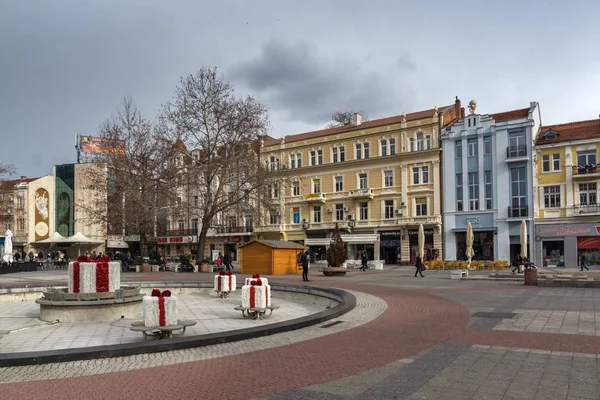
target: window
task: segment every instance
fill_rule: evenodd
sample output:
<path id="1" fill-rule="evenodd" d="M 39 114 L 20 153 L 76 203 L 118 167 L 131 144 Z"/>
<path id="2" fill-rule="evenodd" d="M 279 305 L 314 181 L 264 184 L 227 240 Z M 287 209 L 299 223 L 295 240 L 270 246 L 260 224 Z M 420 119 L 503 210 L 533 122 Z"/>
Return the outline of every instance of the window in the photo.
<path id="1" fill-rule="evenodd" d="M 508 157 L 523 157 L 527 156 L 527 148 L 525 139 L 525 135 L 522 131 L 517 133 L 511 133 L 509 136 L 509 152 Z"/>
<path id="2" fill-rule="evenodd" d="M 280 161 L 274 156 L 270 156 L 269 165 L 270 170 L 273 171 L 278 170 L 280 166 Z"/>
<path id="3" fill-rule="evenodd" d="M 17 219 L 17 230 L 21 231 L 25 230 L 25 218 L 21 217 Z"/>
<path id="4" fill-rule="evenodd" d="M 560 171 L 560 154 L 558 153 L 552 155 L 553 165 L 553 171 Z"/>
<path id="5" fill-rule="evenodd" d="M 462 159 L 462 142 L 461 140 L 457 140 L 455 144 L 455 148 L 456 158 L 460 159 L 461 157 Z"/>
<path id="6" fill-rule="evenodd" d="M 292 183 L 292 192 L 293 196 L 300 196 L 300 182 L 296 181 Z"/>
<path id="7" fill-rule="evenodd" d="M 542 158 L 542 171 L 545 172 L 550 172 L 550 155 L 543 155 Z"/>
<path id="8" fill-rule="evenodd" d="M 333 149 L 332 147 L 332 161 L 333 163 L 337 163 L 338 161 L 338 149 L 334 147 Z"/>
<path id="9" fill-rule="evenodd" d="M 492 171 L 484 171 L 485 196 L 486 205 L 486 209 L 490 210 L 491 208 L 492 210 Z"/>
<path id="10" fill-rule="evenodd" d="M 394 217 L 394 201 L 392 200 L 385 200 L 384 205 L 384 218 L 386 219 L 390 219 Z"/>
<path id="11" fill-rule="evenodd" d="M 279 198 L 279 187 L 278 183 L 274 183 L 272 187 L 272 194 L 273 198 Z"/>
<path id="12" fill-rule="evenodd" d="M 425 138 L 425 147 L 426 149 L 430 149 L 431 147 L 431 136 L 429 135 L 428 134 Z"/>
<path id="13" fill-rule="evenodd" d="M 275 225 L 279 224 L 279 215 L 277 212 L 271 211 L 269 221 L 271 225 Z"/>
<path id="14" fill-rule="evenodd" d="M 357 160 L 362 159 L 362 146 L 361 144 L 357 144 L 355 145 L 356 153 L 356 157 L 355 157 Z"/>
<path id="15" fill-rule="evenodd" d="M 370 147 L 369 143 L 365 143 L 363 144 L 363 148 L 364 158 L 366 159 L 370 157 Z"/>
<path id="16" fill-rule="evenodd" d="M 290 167 L 292 168 L 296 168 L 296 158 L 295 154 L 291 154 L 290 157 Z"/>
<path id="17" fill-rule="evenodd" d="M 577 154 L 577 161 L 579 166 L 592 165 L 596 165 L 596 151 L 594 150 L 589 150 L 587 151 L 578 151 Z"/>
<path id="18" fill-rule="evenodd" d="M 580 200 L 579 205 L 597 205 L 597 183 L 584 183 L 579 185 L 579 196 Z"/>
<path id="19" fill-rule="evenodd" d="M 423 133 L 417 133 L 417 150 L 419 151 L 423 150 L 424 143 L 423 138 Z"/>
<path id="20" fill-rule="evenodd" d="M 317 159 L 318 165 L 322 165 L 323 163 L 323 152 L 322 150 L 318 150 L 317 153 Z"/>
<path id="21" fill-rule="evenodd" d="M 253 230 L 253 219 L 251 215 L 247 215 L 246 217 L 245 215 L 245 228 L 246 232 L 252 232 Z"/>
<path id="22" fill-rule="evenodd" d="M 395 155 L 396 151 L 395 144 L 395 138 L 390 138 L 389 141 L 389 154 L 391 155 Z"/>
<path id="23" fill-rule="evenodd" d="M 463 180 L 462 173 L 458 173 L 457 175 L 456 173 L 456 191 L 457 207 L 457 211 L 463 211 Z"/>
<path id="24" fill-rule="evenodd" d="M 361 202 L 360 204 L 359 202 L 360 220 L 368 220 L 368 203 L 366 202 Z"/>
<path id="25" fill-rule="evenodd" d="M 227 227 L 232 228 L 236 227 L 237 225 L 237 220 L 236 216 L 228 216 L 227 219 Z"/>
<path id="26" fill-rule="evenodd" d="M 360 174 L 359 175 L 359 188 L 362 189 L 367 189 L 368 187 L 368 182 L 367 175 L 366 173 L 362 173 Z"/>
<path id="27" fill-rule="evenodd" d="M 191 228 L 193 231 L 197 231 L 198 229 L 198 220 L 199 219 L 195 218 L 191 220 Z"/>
<path id="28" fill-rule="evenodd" d="M 345 148 L 344 146 L 340 146 L 339 149 L 339 156 L 340 162 L 344 162 L 345 160 Z"/>
<path id="29" fill-rule="evenodd" d="M 476 157 L 478 154 L 478 146 L 477 139 L 473 139 L 468 141 L 468 156 L 471 157 Z"/>
<path id="30" fill-rule="evenodd" d="M 419 168 L 415 167 L 414 169 L 413 167 L 413 184 L 419 184 Z"/>
<path id="31" fill-rule="evenodd" d="M 336 176 L 335 179 L 335 191 L 338 192 L 342 192 L 343 190 L 343 177 L 339 176 Z"/>
<path id="32" fill-rule="evenodd" d="M 414 138 L 410 138 L 409 141 L 409 147 L 411 152 L 415 151 L 414 150 Z"/>
<path id="33" fill-rule="evenodd" d="M 429 179 L 428 166 L 424 166 L 423 168 L 422 166 L 422 183 L 425 184 L 429 183 Z"/>
<path id="34" fill-rule="evenodd" d="M 292 209 L 292 223 L 295 224 L 300 224 L 301 217 L 300 212 L 300 208 L 298 207 L 296 207 Z"/>
<path id="35" fill-rule="evenodd" d="M 301 168 L 302 166 L 302 155 L 301 153 L 297 153 L 296 158 L 297 164 L 297 168 Z"/>
<path id="36" fill-rule="evenodd" d="M 321 193 L 320 179 L 314 179 L 313 182 L 313 193 Z"/>
<path id="37" fill-rule="evenodd" d="M 193 201 L 194 207 L 198 207 L 199 205 L 199 196 L 194 196 L 194 200 Z"/>
<path id="38" fill-rule="evenodd" d="M 384 174 L 384 187 L 389 188 L 389 187 L 393 187 L 393 171 L 385 171 Z"/>
<path id="39" fill-rule="evenodd" d="M 322 222 L 321 221 L 321 206 L 314 206 L 313 209 L 313 222 L 318 223 Z"/>
<path id="40" fill-rule="evenodd" d="M 425 198 L 420 198 L 415 200 L 416 202 L 416 215 L 419 216 L 427 216 L 427 199 Z"/>
<path id="41" fill-rule="evenodd" d="M 317 162 L 316 157 L 316 152 L 314 151 L 310 151 L 310 160 L 311 166 L 315 166 Z"/>
<path id="42" fill-rule="evenodd" d="M 526 167 L 519 167 L 517 168 L 511 168 L 511 193 L 512 201 L 511 205 L 513 209 L 517 209 L 521 210 L 527 207 L 526 184 Z"/>
<path id="43" fill-rule="evenodd" d="M 234 180 L 234 170 L 232 168 L 228 168 L 228 180 L 229 182 L 233 182 Z"/>
<path id="44" fill-rule="evenodd" d="M 468 173 L 469 185 L 469 208 L 471 211 L 475 210 L 479 210 L 479 187 L 478 172 Z"/>
<path id="45" fill-rule="evenodd" d="M 491 155 L 492 151 L 492 143 L 491 136 L 488 136 L 484 137 L 484 154 L 487 155 Z"/>
<path id="46" fill-rule="evenodd" d="M 178 229 L 179 231 L 183 231 L 185 228 L 185 224 L 184 220 L 178 220 Z"/>
<path id="47" fill-rule="evenodd" d="M 384 139 L 383 138 L 380 142 L 381 146 L 381 156 L 386 156 L 387 154 L 387 141 Z"/>
<path id="48" fill-rule="evenodd" d="M 560 194 L 560 185 L 554 186 L 548 186 L 544 187 L 544 204 L 545 208 L 560 208 L 561 203 Z"/>
<path id="49" fill-rule="evenodd" d="M 182 201 L 181 197 L 177 197 L 176 201 L 176 205 L 179 206 L 181 206 L 182 202 Z"/>
<path id="50" fill-rule="evenodd" d="M 335 205 L 336 219 L 338 221 L 343 221 L 344 219 L 344 205 L 342 204 L 337 204 Z"/>

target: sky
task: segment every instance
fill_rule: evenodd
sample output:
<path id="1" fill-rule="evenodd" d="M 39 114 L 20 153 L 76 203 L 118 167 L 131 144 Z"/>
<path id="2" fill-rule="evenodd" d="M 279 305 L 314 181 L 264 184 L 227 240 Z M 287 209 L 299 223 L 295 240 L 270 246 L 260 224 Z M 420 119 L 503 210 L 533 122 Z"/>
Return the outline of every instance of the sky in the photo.
<path id="1" fill-rule="evenodd" d="M 600 2 L 580 0 L 567 2 L 551 0 L 449 1 L 261 0 L 180 1 L 134 0 L 3 0 L 0 4 L 0 164 L 14 164 L 18 174 L 33 177 L 52 173 L 52 165 L 76 162 L 75 139 L 77 134 L 95 135 L 101 123 L 115 114 L 126 95 L 131 95 L 146 117 L 155 118 L 161 106 L 170 100 L 181 77 L 197 72 L 200 67 L 216 67 L 241 95 L 251 95 L 268 107 L 271 124 L 269 135 L 277 137 L 324 128 L 334 111 L 363 109 L 371 120 L 451 104 L 457 95 L 465 107 L 472 98 L 478 101 L 477 113 L 492 113 L 527 107 L 532 100 L 540 103 L 543 125 L 598 118 L 600 111 L 600 23 Z"/>

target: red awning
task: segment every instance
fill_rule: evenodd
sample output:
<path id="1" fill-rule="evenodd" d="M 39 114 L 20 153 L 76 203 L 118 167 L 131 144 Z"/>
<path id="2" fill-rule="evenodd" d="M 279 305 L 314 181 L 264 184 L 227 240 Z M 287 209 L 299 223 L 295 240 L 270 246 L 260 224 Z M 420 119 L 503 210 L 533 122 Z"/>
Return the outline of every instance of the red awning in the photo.
<path id="1" fill-rule="evenodd" d="M 578 237 L 578 249 L 600 249 L 600 237 Z"/>

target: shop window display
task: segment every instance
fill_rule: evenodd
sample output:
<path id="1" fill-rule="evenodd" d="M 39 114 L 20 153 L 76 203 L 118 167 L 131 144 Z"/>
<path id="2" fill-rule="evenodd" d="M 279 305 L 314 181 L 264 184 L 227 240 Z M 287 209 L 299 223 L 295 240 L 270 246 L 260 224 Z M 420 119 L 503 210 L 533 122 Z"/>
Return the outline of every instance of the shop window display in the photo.
<path id="1" fill-rule="evenodd" d="M 564 267 L 564 241 L 544 241 L 542 246 L 543 250 L 543 258 L 544 266 L 551 266 Z"/>
<path id="2" fill-rule="evenodd" d="M 483 232 L 474 232 L 473 250 L 475 254 L 471 259 L 474 260 L 490 261 L 494 260 L 494 231 L 485 231 Z M 457 260 L 467 260 L 466 253 L 466 232 L 460 232 L 455 234 L 456 240 L 457 255 Z"/>
<path id="3" fill-rule="evenodd" d="M 586 266 L 591 267 L 596 267 L 600 266 L 600 237 L 578 237 L 578 259 L 580 256 L 585 257 Z"/>

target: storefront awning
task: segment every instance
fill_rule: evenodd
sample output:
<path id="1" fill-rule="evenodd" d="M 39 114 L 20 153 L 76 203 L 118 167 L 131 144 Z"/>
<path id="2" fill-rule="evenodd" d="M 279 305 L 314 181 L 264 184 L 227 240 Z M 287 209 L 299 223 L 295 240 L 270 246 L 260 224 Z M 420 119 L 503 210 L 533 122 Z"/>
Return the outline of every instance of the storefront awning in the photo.
<path id="1" fill-rule="evenodd" d="M 479 228 L 474 227 L 472 228 L 474 232 L 482 232 L 491 231 L 496 232 L 498 228 L 494 227 L 477 227 Z M 464 228 L 455 228 L 451 230 L 454 232 L 466 232 L 466 227 Z"/>
<path id="2" fill-rule="evenodd" d="M 374 244 L 378 240 L 379 234 L 357 234 L 355 235 L 342 235 L 342 239 L 345 243 L 352 244 Z M 312 239 L 308 238 L 303 242 L 307 246 L 329 246 L 331 242 L 331 238 L 318 238 Z"/>
<path id="3" fill-rule="evenodd" d="M 111 240 L 107 241 L 107 247 L 110 248 L 123 248 L 121 249 L 129 248 L 129 245 L 124 241 L 109 241 Z"/>

